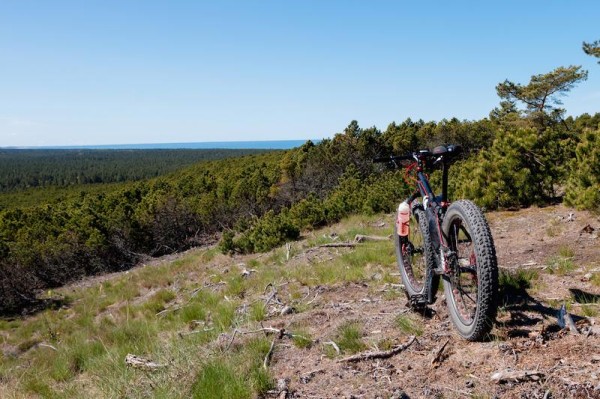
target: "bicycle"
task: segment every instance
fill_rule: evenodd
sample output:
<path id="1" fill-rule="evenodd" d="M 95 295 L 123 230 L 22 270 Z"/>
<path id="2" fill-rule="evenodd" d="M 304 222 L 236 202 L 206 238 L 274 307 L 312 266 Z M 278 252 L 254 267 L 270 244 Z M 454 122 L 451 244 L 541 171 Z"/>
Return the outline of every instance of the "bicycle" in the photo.
<path id="1" fill-rule="evenodd" d="M 461 336 L 470 341 L 481 340 L 490 332 L 495 321 L 497 310 L 498 271 L 496 254 L 492 235 L 483 212 L 471 201 L 462 199 L 452 203 L 448 202 L 448 171 L 451 163 L 462 150 L 459 145 L 437 146 L 433 151 L 422 150 L 404 155 L 375 158 L 373 162 L 392 162 L 397 168 L 400 162 L 406 164 L 405 179 L 409 185 L 417 186 L 415 192 L 399 205 L 394 226 L 393 240 L 401 278 L 411 307 L 421 309 L 435 302 L 440 276 L 443 280 L 444 292 L 451 320 Z M 440 166 L 442 170 L 442 194 L 437 196 L 433 193 L 426 172 Z M 418 200 L 419 196 L 423 198 L 422 204 Z"/>

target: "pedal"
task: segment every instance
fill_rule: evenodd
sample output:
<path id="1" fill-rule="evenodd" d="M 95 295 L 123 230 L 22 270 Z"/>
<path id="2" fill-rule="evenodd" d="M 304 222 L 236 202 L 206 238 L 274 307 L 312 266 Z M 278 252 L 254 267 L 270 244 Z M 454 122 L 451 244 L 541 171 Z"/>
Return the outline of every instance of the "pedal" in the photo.
<path id="1" fill-rule="evenodd" d="M 428 299 L 426 295 L 422 294 L 417 294 L 419 295 L 414 295 L 410 296 L 409 300 L 409 304 L 412 309 L 422 309 L 426 307 L 428 303 Z"/>

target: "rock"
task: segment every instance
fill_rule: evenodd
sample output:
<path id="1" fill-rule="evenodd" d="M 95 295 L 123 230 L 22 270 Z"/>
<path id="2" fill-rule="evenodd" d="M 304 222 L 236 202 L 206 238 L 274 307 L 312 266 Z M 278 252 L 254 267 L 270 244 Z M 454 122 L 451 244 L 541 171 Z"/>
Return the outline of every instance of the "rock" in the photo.
<path id="1" fill-rule="evenodd" d="M 582 233 L 586 233 L 591 234 L 596 230 L 589 224 L 588 224 L 579 232 Z"/>
<path id="2" fill-rule="evenodd" d="M 280 314 L 281 316 L 291 314 L 295 312 L 295 310 L 293 307 L 289 306 L 285 306 L 281 309 Z"/>

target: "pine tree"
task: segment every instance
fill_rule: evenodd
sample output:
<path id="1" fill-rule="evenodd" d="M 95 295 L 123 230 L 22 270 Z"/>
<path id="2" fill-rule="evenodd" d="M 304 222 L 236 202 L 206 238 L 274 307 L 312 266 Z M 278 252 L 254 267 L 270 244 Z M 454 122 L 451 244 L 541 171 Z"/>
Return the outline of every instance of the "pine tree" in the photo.
<path id="1" fill-rule="evenodd" d="M 565 201 L 568 205 L 574 206 L 580 209 L 587 209 L 600 212 L 600 130 L 590 130 L 583 133 L 581 142 L 577 145 L 575 157 L 570 164 L 570 173 L 566 188 Z"/>

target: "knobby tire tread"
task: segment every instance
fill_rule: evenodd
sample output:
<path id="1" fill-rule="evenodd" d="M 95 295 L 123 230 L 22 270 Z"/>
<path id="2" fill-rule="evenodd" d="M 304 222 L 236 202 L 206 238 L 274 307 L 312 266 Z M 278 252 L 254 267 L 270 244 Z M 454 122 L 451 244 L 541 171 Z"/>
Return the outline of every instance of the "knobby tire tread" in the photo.
<path id="1" fill-rule="evenodd" d="M 497 312 L 498 270 L 496 252 L 490 228 L 481 210 L 472 202 L 468 200 L 460 200 L 453 203 L 448 209 L 443 224 L 443 233 L 448 237 L 451 222 L 449 217 L 455 211 L 469 225 L 471 237 L 475 246 L 477 261 L 477 308 L 474 318 L 474 326 L 465 325 L 460 319 L 457 313 L 452 295 L 452 284 L 444 278 L 446 298 L 451 316 L 461 335 L 469 341 L 478 341 L 487 336 L 491 330 L 495 321 Z"/>

